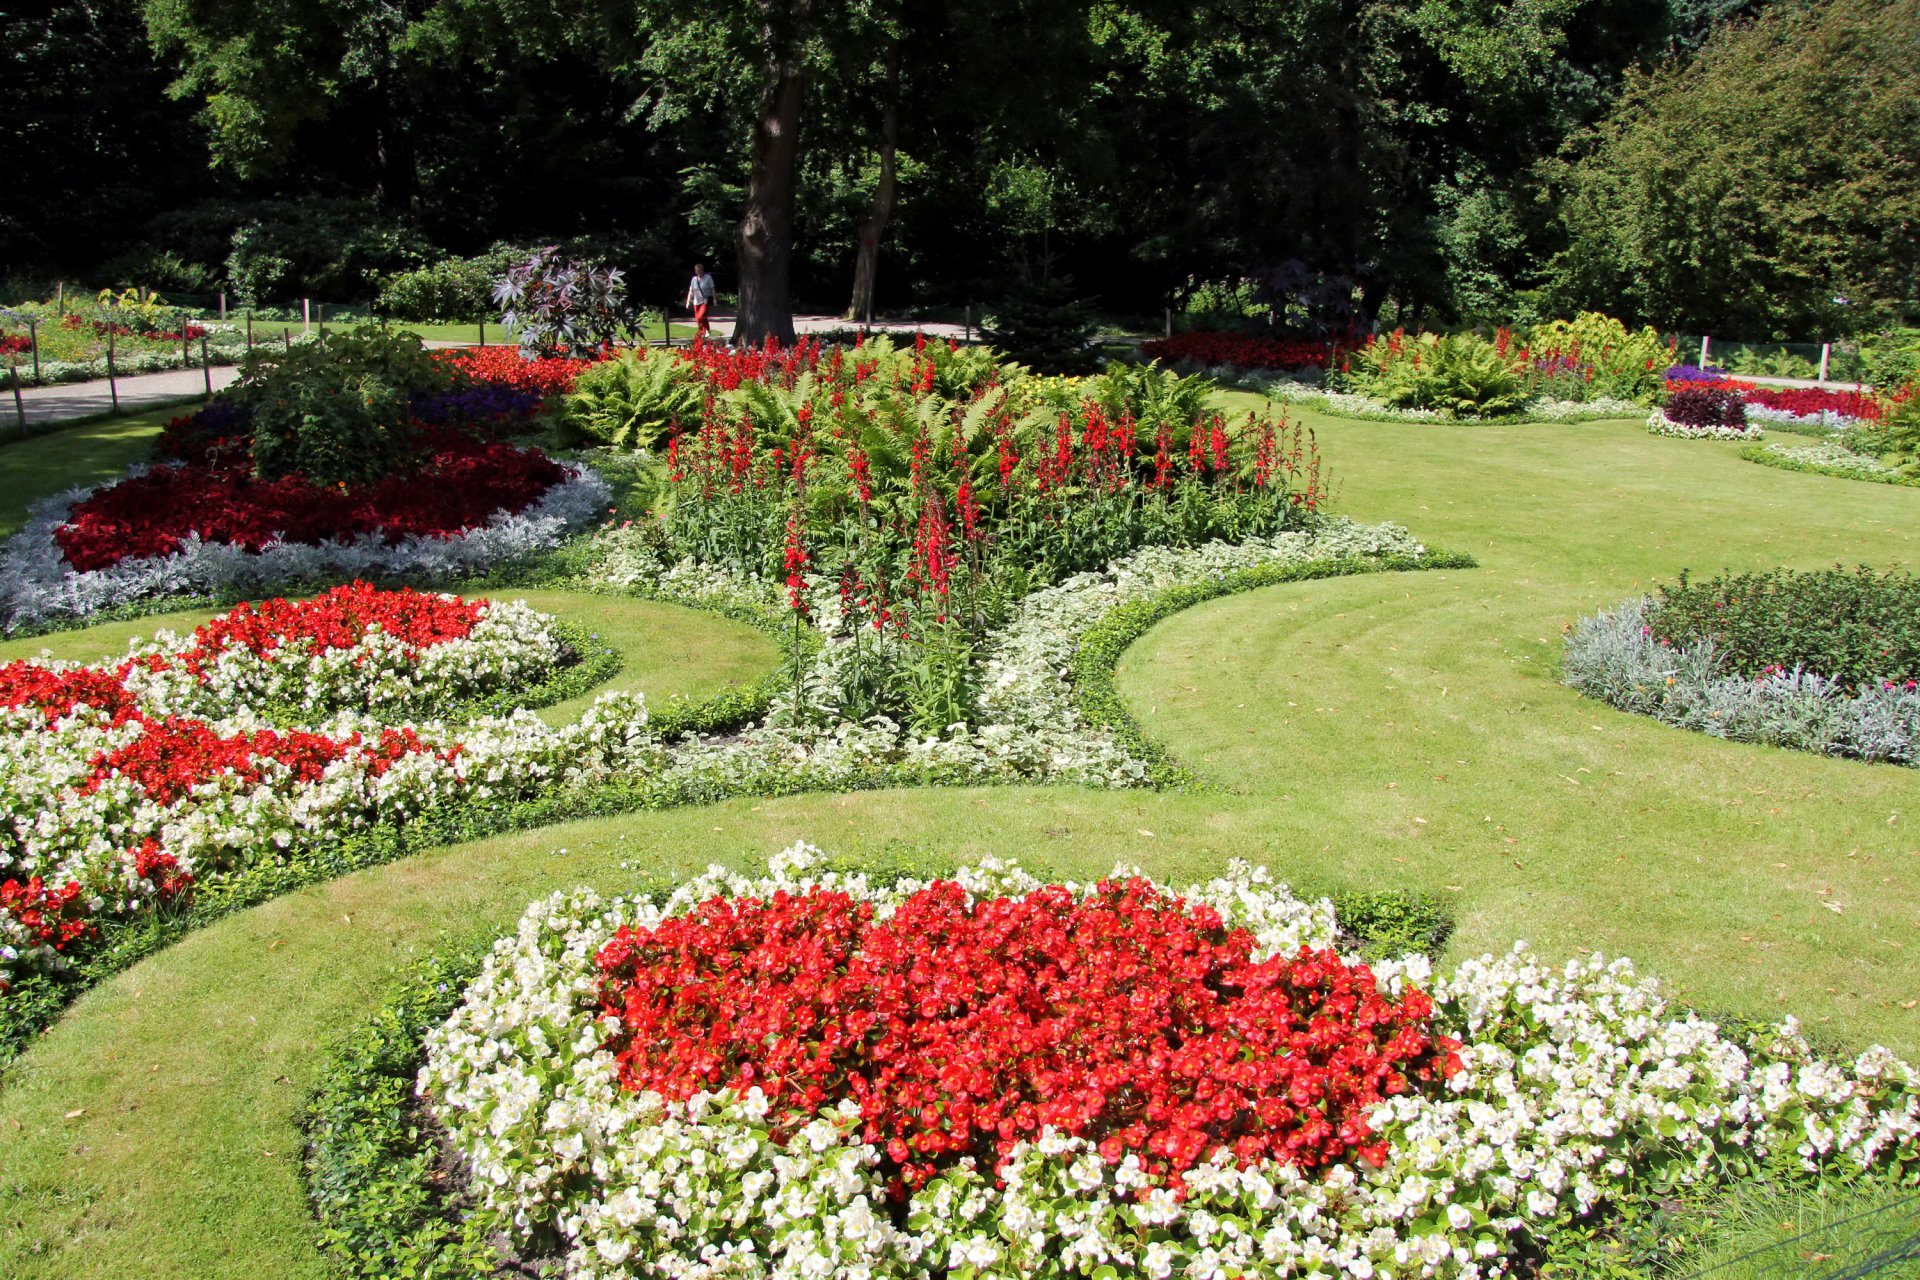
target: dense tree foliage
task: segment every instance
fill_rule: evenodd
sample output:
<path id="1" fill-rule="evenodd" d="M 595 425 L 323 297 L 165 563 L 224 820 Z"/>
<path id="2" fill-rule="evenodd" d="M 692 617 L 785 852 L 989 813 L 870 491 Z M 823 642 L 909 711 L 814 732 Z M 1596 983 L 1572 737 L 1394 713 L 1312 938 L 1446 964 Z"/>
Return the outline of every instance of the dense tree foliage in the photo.
<path id="1" fill-rule="evenodd" d="M 1766 0 L 1035 0 L 733 0 L 693 7 L 656 0 L 415 0 L 373 7 L 336 0 L 31 0 L 6 14 L 0 168 L 29 175 L 0 207 L 0 254 L 21 286 L 56 273 L 188 292 L 221 287 L 258 301 L 372 299 L 388 274 L 504 244 L 557 244 L 622 265 L 642 304 L 678 296 L 693 258 L 714 262 L 750 333 L 784 335 L 793 306 L 862 315 L 870 304 L 940 306 L 1073 294 L 1119 312 L 1154 314 L 1209 281 L 1249 279 L 1294 327 L 1367 326 L 1385 306 L 1407 321 L 1504 321 L 1589 301 L 1657 322 L 1790 330 L 1833 327 L 1835 292 L 1870 312 L 1897 310 L 1914 270 L 1913 40 L 1895 0 L 1839 0 L 1754 21 Z"/>
<path id="2" fill-rule="evenodd" d="M 1849 332 L 1866 321 L 1913 313 L 1920 300 L 1920 37 L 1913 4 L 1873 0 L 1832 0 L 1821 6 L 1781 5 L 1750 25 L 1725 28 L 1691 61 L 1639 77 L 1593 135 L 1589 152 L 1561 170 L 1558 209 L 1567 244 L 1554 265 L 1554 291 L 1570 304 L 1604 305 L 1658 324 L 1784 337 Z"/>

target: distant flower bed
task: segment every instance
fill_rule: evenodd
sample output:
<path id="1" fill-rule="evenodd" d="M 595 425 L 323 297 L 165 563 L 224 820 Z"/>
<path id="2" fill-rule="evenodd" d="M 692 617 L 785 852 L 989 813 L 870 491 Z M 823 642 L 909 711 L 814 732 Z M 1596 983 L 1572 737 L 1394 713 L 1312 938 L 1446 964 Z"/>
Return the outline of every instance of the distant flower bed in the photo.
<path id="1" fill-rule="evenodd" d="M 366 537 L 391 545 L 407 537 L 454 538 L 484 523 L 497 512 L 516 516 L 569 475 L 568 470 L 539 452 L 448 431 L 430 437 L 420 468 L 353 491 L 319 486 L 296 476 L 268 482 L 254 480 L 243 465 L 166 463 L 94 493 L 75 505 L 53 535 L 67 562 L 78 573 L 106 569 L 128 560 L 176 555 L 188 541 L 224 544 L 257 553 L 274 544 L 295 543 L 311 546 Z"/>
<path id="2" fill-rule="evenodd" d="M 1145 342 L 1141 349 L 1143 356 L 1172 363 L 1187 363 L 1207 367 L 1224 365 L 1243 370 L 1274 370 L 1325 369 L 1333 359 L 1335 347 L 1331 343 L 1281 339 L 1244 334 L 1195 332 Z"/>
<path id="3" fill-rule="evenodd" d="M 424 352 L 416 340 L 372 333 L 340 335 L 249 358 L 240 385 L 193 415 L 172 420 L 156 446 L 157 462 L 115 483 L 61 496 L 37 507 L 28 526 L 0 549 L 0 627 L 13 628 L 61 615 L 83 614 L 148 596 L 269 590 L 312 579 L 407 573 L 437 580 L 551 546 L 603 508 L 608 489 L 591 471 L 494 438 L 494 432 L 526 423 L 586 362 L 524 359 L 513 348 L 441 354 Z"/>
<path id="4" fill-rule="evenodd" d="M 1714 736 L 1907 765 L 1920 765 L 1920 585 L 1909 575 L 1862 571 L 1778 572 L 1682 582 L 1647 600 L 1630 602 L 1578 624 L 1567 644 L 1566 682 L 1613 705 Z"/>
<path id="5" fill-rule="evenodd" d="M 532 692 L 578 659 L 552 619 L 527 607 L 354 584 L 305 602 L 273 600 L 232 610 L 183 637 L 164 632 L 115 661 L 89 665 L 39 661 L 0 663 L 0 995 L 21 973 L 62 969 L 97 937 L 104 922 L 135 917 L 208 881 L 244 873 L 264 859 L 287 858 L 380 820 L 558 775 L 604 767 L 645 724 L 638 699 L 613 694 L 576 726 L 549 730 L 536 719 L 478 721 L 451 731 L 443 720 L 396 724 L 399 715 L 443 717 L 492 694 Z"/>

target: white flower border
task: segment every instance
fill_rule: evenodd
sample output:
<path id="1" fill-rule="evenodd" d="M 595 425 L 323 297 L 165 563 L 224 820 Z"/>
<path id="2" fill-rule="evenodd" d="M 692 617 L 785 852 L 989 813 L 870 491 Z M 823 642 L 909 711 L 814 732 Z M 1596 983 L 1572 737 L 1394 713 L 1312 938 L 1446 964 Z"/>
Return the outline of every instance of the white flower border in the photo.
<path id="1" fill-rule="evenodd" d="M 772 859 L 766 876 L 750 879 L 714 867 L 658 905 L 575 890 L 536 902 L 492 954 L 449 1021 L 429 1033 L 418 1085 L 466 1162 L 479 1211 L 514 1235 L 557 1231 L 574 1279 L 865 1276 L 1069 1277 L 1111 1268 L 1160 1280 L 1303 1276 L 1480 1278 L 1505 1275 L 1516 1235 L 1543 1236 L 1633 1186 L 1649 1164 L 1664 1164 L 1679 1183 L 1709 1182 L 1730 1162 L 1787 1159 L 1806 1169 L 1883 1167 L 1920 1161 L 1920 1095 L 1914 1070 L 1877 1045 L 1846 1067 L 1816 1059 L 1791 1023 L 1743 1044 L 1692 1012 L 1673 1010 L 1628 961 L 1591 956 L 1554 970 L 1520 945 L 1435 976 L 1420 955 L 1373 966 L 1390 991 L 1412 980 L 1436 998 L 1439 1029 L 1464 1040 L 1463 1069 L 1433 1098 L 1408 1093 L 1378 1106 L 1370 1119 L 1390 1150 L 1383 1167 L 1338 1166 L 1316 1177 L 1279 1163 L 1239 1169 L 1222 1152 L 1190 1173 L 1185 1199 L 1152 1187 L 1133 1158 L 1111 1165 L 1088 1142 L 1050 1131 L 1016 1149 L 997 1170 L 955 1167 L 914 1193 L 900 1227 L 887 1215 L 877 1149 L 857 1140 L 857 1104 L 827 1107 L 781 1148 L 767 1138 L 761 1094 L 699 1094 L 681 1104 L 620 1089 L 596 1001 L 595 954 L 623 923 L 650 927 L 711 897 L 828 887 L 871 901 L 885 914 L 920 883 L 875 887 L 863 875 L 821 871 L 818 850 L 801 844 Z M 1300 901 L 1262 869 L 1235 862 L 1222 877 L 1183 892 L 1254 932 L 1261 954 L 1336 943 L 1332 905 Z M 1040 883 L 1013 864 L 989 860 L 955 875 L 973 896 L 1028 893 Z"/>
<path id="2" fill-rule="evenodd" d="M 1869 479 L 1899 475 L 1899 469 L 1885 465 L 1878 457 L 1856 452 L 1835 441 L 1823 441 L 1811 445 L 1791 446 L 1778 442 L 1766 444 L 1765 453 L 1795 464 L 1818 468 L 1828 473 L 1837 472 Z"/>
<path id="3" fill-rule="evenodd" d="M 1647 428 L 1650 434 L 1668 437 L 1694 439 L 1707 439 L 1750 442 L 1764 438 L 1765 433 L 1762 427 L 1751 423 L 1743 430 L 1720 425 L 1705 427 L 1696 427 L 1673 422 L 1661 409 L 1655 408 L 1647 418 Z"/>
<path id="4" fill-rule="evenodd" d="M 1082 574 L 1025 598 L 1006 627 L 984 642 L 978 724 L 952 726 L 944 736 L 921 736 L 884 717 L 856 722 L 834 714 L 830 696 L 852 644 L 830 635 L 804 677 L 802 694 L 817 704 L 818 718 L 795 726 L 780 703 L 768 720 L 735 735 L 695 735 L 666 743 L 648 727 L 645 702 L 638 694 L 604 693 L 577 723 L 555 728 L 527 711 L 454 725 L 430 720 L 408 725 L 445 754 L 419 753 L 378 774 L 364 749 L 351 752 L 315 782 L 298 782 L 282 767 L 266 764 L 260 784 L 242 787 L 230 774 L 210 779 L 173 806 L 156 803 L 125 777 L 84 792 L 93 756 L 122 745 L 139 730 L 108 727 L 100 713 L 84 708 L 51 733 L 30 709 L 0 710 L 0 875 L 24 880 L 37 874 L 52 888 L 81 881 L 94 915 L 129 916 L 149 907 L 158 887 L 135 873 L 131 851 L 151 835 L 195 877 L 241 873 L 255 863 L 323 847 L 383 821 L 402 821 L 454 804 L 504 802 L 621 782 L 652 808 L 753 793 L 765 795 L 889 784 L 1060 782 L 1107 787 L 1143 786 L 1149 770 L 1112 732 L 1086 722 L 1066 674 L 1079 639 L 1114 608 L 1174 587 L 1261 565 L 1424 556 L 1427 550 L 1401 527 L 1332 519 L 1313 528 L 1235 544 L 1145 548 L 1097 573 Z M 601 547 L 608 586 L 644 587 L 657 598 L 700 604 L 779 601 L 783 586 L 687 562 L 664 566 L 632 531 L 606 530 Z M 61 958 L 33 944 L 18 921 L 0 912 L 0 983 L 11 969 L 61 967 Z M 380 715 L 340 713 L 315 727 L 335 737 L 356 731 L 374 738 L 387 722 Z M 810 588 L 816 625 L 834 630 L 839 604 L 835 585 L 820 579 Z M 219 722 L 239 728 L 245 710 L 234 706 Z"/>
<path id="5" fill-rule="evenodd" d="M 35 504 L 26 526 L 0 547 L 0 630 L 13 629 L 64 616 L 82 616 L 145 598 L 164 596 L 268 592 L 278 585 L 326 578 L 407 577 L 422 581 L 441 581 L 551 547 L 604 512 L 612 490 L 599 475 L 584 465 L 561 463 L 567 475 L 517 515 L 498 510 L 486 523 L 452 538 L 411 535 L 390 546 L 375 532 L 313 546 L 275 540 L 255 552 L 190 536 L 173 555 L 124 560 L 103 570 L 74 571 L 53 536 L 75 505 L 107 485 L 77 488 Z M 127 475 L 140 475 L 145 468 L 136 466 Z"/>
<path id="6" fill-rule="evenodd" d="M 1653 716 L 1664 723 L 1721 738 L 1920 767 L 1920 692 L 1912 688 L 1883 688 L 1852 692 L 1822 674 L 1804 671 L 1779 672 L 1757 678 L 1727 673 L 1711 642 L 1687 650 L 1664 645 L 1653 637 L 1645 615 L 1651 600 L 1642 597 L 1580 621 L 1569 636 L 1565 651 L 1564 680 L 1569 686 L 1623 710 Z"/>
<path id="7" fill-rule="evenodd" d="M 1787 427 L 1818 428 L 1837 432 L 1867 421 L 1832 410 L 1821 410 L 1811 414 L 1799 414 L 1748 401 L 1746 408 L 1746 416 L 1749 422 L 1758 421 Z"/>

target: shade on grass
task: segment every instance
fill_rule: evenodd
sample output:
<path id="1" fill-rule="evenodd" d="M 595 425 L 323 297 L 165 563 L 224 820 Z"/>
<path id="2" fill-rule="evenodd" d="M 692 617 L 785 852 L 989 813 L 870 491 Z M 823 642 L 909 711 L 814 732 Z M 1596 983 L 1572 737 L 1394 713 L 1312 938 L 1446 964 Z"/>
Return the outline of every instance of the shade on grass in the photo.
<path id="1" fill-rule="evenodd" d="M 1240 856 L 1263 862 L 1306 890 L 1397 884 L 1445 893 L 1461 915 L 1456 954 L 1528 938 L 1549 955 L 1596 947 L 1630 953 L 1706 1007 L 1752 1014 L 1803 1013 L 1822 1036 L 1920 1051 L 1920 965 L 1919 774 L 1713 741 L 1586 701 L 1555 682 L 1562 625 L 1679 571 L 1860 560 L 1911 567 L 1920 559 L 1920 493 L 1755 468 L 1738 460 L 1738 446 L 1651 438 L 1638 423 L 1473 429 L 1315 420 L 1344 511 L 1364 519 L 1399 518 L 1433 544 L 1479 555 L 1482 569 L 1294 583 L 1208 604 L 1157 627 L 1124 661 L 1121 683 L 1142 723 L 1232 792 L 1189 796 L 1036 787 L 892 792 L 755 801 L 583 822 L 434 852 L 284 897 L 194 935 L 86 996 L 20 1063 L 0 1097 L 0 1276 L 321 1277 L 298 1179 L 296 1117 L 324 1040 L 375 1006 L 396 968 L 440 942 L 502 932 L 535 894 L 583 882 L 613 892 L 715 860 L 740 865 L 801 838 L 858 855 L 904 840 L 962 860 L 992 851 L 1084 877 L 1124 859 L 1178 882 Z M 693 668 L 709 656 L 695 637 L 678 657 Z"/>
<path id="2" fill-rule="evenodd" d="M 74 486 L 98 484 L 119 476 L 129 464 L 143 459 L 166 422 L 186 410 L 177 407 L 118 418 L 99 420 L 20 440 L 0 442 L 0 538 L 16 533 L 26 521 L 31 503 Z"/>

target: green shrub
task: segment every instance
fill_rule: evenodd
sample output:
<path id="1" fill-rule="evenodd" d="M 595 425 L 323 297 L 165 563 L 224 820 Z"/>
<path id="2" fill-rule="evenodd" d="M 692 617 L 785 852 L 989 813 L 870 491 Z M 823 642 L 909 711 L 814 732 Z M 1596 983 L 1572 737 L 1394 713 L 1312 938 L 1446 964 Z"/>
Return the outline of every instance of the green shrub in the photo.
<path id="1" fill-rule="evenodd" d="M 252 446 L 255 473 L 264 480 L 299 473 L 323 485 L 354 485 L 377 480 L 404 468 L 413 458 L 412 398 L 453 386 L 457 376 L 450 367 L 433 359 L 416 337 L 374 329 L 338 330 L 282 350 L 258 347 L 243 360 L 237 394 L 255 411 Z"/>
<path id="2" fill-rule="evenodd" d="M 1451 913 L 1432 895 L 1403 890 L 1383 889 L 1354 891 L 1330 895 L 1345 944 L 1371 959 L 1387 959 L 1415 952 L 1438 960 L 1455 925 Z"/>
<path id="3" fill-rule="evenodd" d="M 1920 378 L 1920 329 L 1889 329 L 1863 340 L 1861 353 L 1865 366 L 1865 379 L 1872 387 L 1891 394 Z"/>
<path id="4" fill-rule="evenodd" d="M 469 258 L 449 258 L 385 277 L 374 307 L 377 314 L 391 319 L 419 323 L 474 323 L 497 314 L 492 299 L 494 284 L 514 263 L 527 257 L 527 251 L 499 244 L 485 254 Z"/>
<path id="5" fill-rule="evenodd" d="M 565 403 L 564 420 L 571 427 L 593 441 L 619 448 L 653 451 L 663 447 L 676 424 L 684 424 L 691 430 L 699 430 L 704 386 L 693 366 L 670 356 L 650 356 L 643 350 L 593 365 L 581 373 Z"/>
<path id="6" fill-rule="evenodd" d="M 1089 373 L 1097 366 L 1097 354 L 1089 343 L 1096 327 L 1089 306 L 1074 297 L 1069 280 L 1054 279 L 1027 284 L 997 304 L 987 336 L 1006 357 L 1043 373 L 1075 375 Z"/>
<path id="7" fill-rule="evenodd" d="M 1410 340 L 1398 332 L 1375 340 L 1353 355 L 1348 380 L 1354 389 L 1391 407 L 1433 411 L 1453 417 L 1493 417 L 1516 412 L 1531 398 L 1517 352 L 1502 352 L 1495 344 L 1472 333 L 1445 336 L 1426 332 Z"/>
<path id="8" fill-rule="evenodd" d="M 1534 326 L 1526 336 L 1536 390 L 1563 399 L 1581 401 L 1604 397 L 1650 403 L 1662 387 L 1666 369 L 1675 362 L 1674 347 L 1649 326 L 1633 332 L 1621 321 L 1597 312 L 1586 312 L 1571 320 L 1557 320 Z"/>
<path id="9" fill-rule="evenodd" d="M 1731 373 L 1742 375 L 1812 379 L 1818 375 L 1818 366 L 1813 360 L 1796 354 L 1783 346 L 1774 348 L 1742 346 L 1732 350 L 1731 354 L 1721 358 L 1722 365 Z"/>
<path id="10" fill-rule="evenodd" d="M 1663 587 L 1647 613 L 1648 624 L 1657 640 L 1688 650 L 1710 641 L 1731 669 L 1754 677 L 1775 668 L 1812 671 L 1852 687 L 1920 678 L 1920 577 L 1891 571 L 1879 575 L 1863 565 L 1851 572 L 1838 568 L 1804 573 L 1781 569 L 1757 574 L 1725 575 L 1695 583 L 1683 571 L 1677 586 Z"/>

